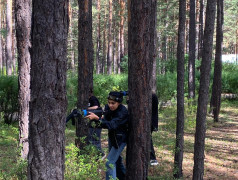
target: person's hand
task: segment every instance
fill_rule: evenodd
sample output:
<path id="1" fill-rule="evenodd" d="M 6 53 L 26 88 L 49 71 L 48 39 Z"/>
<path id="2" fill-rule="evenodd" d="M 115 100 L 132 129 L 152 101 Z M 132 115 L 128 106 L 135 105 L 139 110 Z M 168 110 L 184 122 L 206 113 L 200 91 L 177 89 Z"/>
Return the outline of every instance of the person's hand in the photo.
<path id="1" fill-rule="evenodd" d="M 90 120 L 99 120 L 99 117 L 95 114 L 91 112 L 89 112 L 89 116 L 88 114 L 85 118 L 88 118 Z"/>

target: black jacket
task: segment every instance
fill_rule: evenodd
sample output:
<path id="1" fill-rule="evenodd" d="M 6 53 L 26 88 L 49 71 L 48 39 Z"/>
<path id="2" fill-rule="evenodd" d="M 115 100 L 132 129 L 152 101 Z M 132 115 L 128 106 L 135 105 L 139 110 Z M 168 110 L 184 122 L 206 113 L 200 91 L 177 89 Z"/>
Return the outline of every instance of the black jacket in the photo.
<path id="1" fill-rule="evenodd" d="M 128 129 L 128 119 L 129 119 L 128 115 L 128 111 L 124 105 L 120 104 L 116 110 L 114 111 L 112 111 L 110 110 L 108 105 L 105 106 L 105 111 L 107 111 L 107 112 L 101 120 L 100 119 L 102 129 L 103 128 L 108 129 L 108 132 L 109 140 L 114 147 L 117 148 L 122 144 L 120 143 L 126 142 Z"/>
<path id="2" fill-rule="evenodd" d="M 158 98 L 156 94 L 152 94 L 152 110 L 151 125 L 151 131 L 158 131 Z"/>

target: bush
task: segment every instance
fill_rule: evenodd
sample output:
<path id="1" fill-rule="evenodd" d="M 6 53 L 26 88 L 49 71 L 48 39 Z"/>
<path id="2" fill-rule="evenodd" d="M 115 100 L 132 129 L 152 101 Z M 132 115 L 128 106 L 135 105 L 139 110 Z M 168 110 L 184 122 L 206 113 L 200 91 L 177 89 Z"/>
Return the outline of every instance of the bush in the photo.
<path id="1" fill-rule="evenodd" d="M 237 65 L 225 63 L 224 65 L 223 63 L 222 80 L 222 92 L 225 93 L 231 93 L 235 94 L 238 93 L 238 74 L 234 72 L 236 72 L 238 71 L 238 67 Z"/>
<path id="2" fill-rule="evenodd" d="M 105 163 L 99 158 L 101 157 L 97 155 L 97 149 L 93 146 L 87 146 L 85 150 L 81 150 L 77 148 L 74 144 L 70 144 L 69 146 L 66 146 L 66 151 L 65 172 L 65 178 L 66 180 L 77 179 L 86 180 L 90 179 L 91 180 L 95 180 L 102 179 L 102 176 L 101 172 L 106 170 L 105 169 Z"/>
<path id="3" fill-rule="evenodd" d="M 17 117 L 13 117 L 18 113 L 19 108 L 18 103 L 18 81 L 17 76 L 1 76 L 0 79 L 0 108 L 1 118 L 3 115 L 4 119 L 4 122 L 11 125 L 12 121 Z"/>
<path id="4" fill-rule="evenodd" d="M 177 77 L 176 73 L 167 73 L 164 75 L 158 75 L 157 78 L 157 89 L 158 99 L 161 101 L 166 101 L 171 99 L 176 96 L 177 92 Z"/>

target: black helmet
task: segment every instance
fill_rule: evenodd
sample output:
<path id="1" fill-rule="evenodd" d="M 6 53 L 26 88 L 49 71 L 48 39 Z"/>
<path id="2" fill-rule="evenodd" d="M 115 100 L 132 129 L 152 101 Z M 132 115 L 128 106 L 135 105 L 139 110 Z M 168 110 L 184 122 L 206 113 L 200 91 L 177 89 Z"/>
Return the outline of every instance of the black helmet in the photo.
<path id="1" fill-rule="evenodd" d="M 108 99 L 113 100 L 120 103 L 123 101 L 123 94 L 120 92 L 113 91 L 109 93 Z"/>

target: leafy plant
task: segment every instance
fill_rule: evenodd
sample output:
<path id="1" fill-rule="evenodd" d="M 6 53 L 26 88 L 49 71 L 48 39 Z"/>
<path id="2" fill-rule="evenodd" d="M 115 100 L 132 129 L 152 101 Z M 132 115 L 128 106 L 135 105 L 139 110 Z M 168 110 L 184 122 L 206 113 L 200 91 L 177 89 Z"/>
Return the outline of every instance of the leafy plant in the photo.
<path id="1" fill-rule="evenodd" d="M 105 171 L 105 166 L 103 160 L 101 160 L 97 150 L 94 146 L 89 145 L 83 150 L 78 149 L 75 145 L 71 143 L 70 145 L 66 146 L 66 151 L 65 172 L 65 179 L 68 180 L 74 179 L 87 180 L 87 179 L 94 180 L 102 179 L 103 178 L 99 178 L 102 176 L 101 171 Z"/>
<path id="2" fill-rule="evenodd" d="M 0 79 L 0 112 L 4 118 L 4 122 L 8 124 L 11 124 L 14 119 L 16 119 L 15 115 L 16 116 L 18 112 L 18 88 L 17 77 L 15 76 L 1 76 Z"/>

